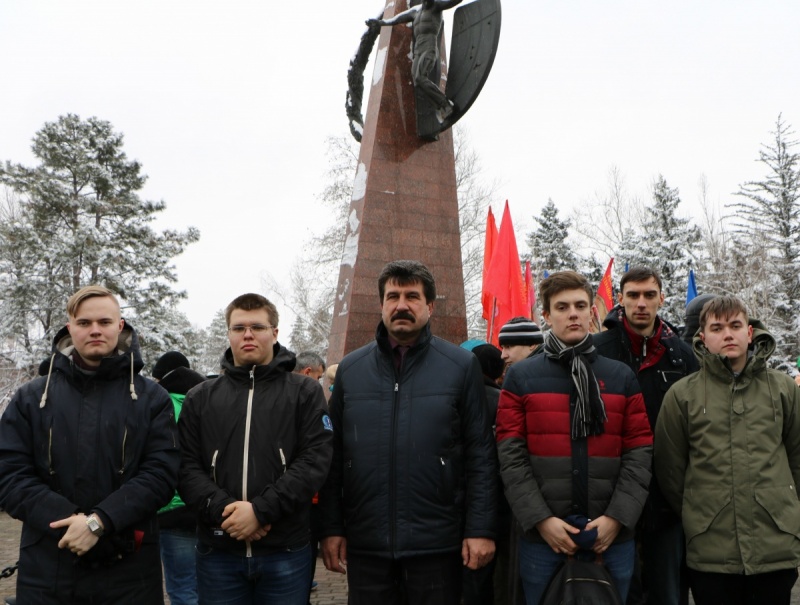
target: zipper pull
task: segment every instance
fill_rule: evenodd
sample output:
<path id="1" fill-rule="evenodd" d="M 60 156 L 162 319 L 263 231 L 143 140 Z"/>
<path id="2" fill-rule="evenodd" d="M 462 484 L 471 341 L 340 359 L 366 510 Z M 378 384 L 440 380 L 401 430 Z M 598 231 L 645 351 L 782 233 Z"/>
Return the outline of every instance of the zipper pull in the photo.
<path id="1" fill-rule="evenodd" d="M 394 392 L 398 392 L 399 390 L 399 384 L 396 382 L 394 386 Z"/>
<path id="2" fill-rule="evenodd" d="M 444 457 L 440 457 L 440 461 L 442 466 L 446 466 L 445 462 L 443 458 Z"/>
<path id="3" fill-rule="evenodd" d="M 283 473 L 285 473 L 287 469 L 286 459 L 283 451 L 282 448 L 279 448 L 279 452 L 281 460 Z"/>

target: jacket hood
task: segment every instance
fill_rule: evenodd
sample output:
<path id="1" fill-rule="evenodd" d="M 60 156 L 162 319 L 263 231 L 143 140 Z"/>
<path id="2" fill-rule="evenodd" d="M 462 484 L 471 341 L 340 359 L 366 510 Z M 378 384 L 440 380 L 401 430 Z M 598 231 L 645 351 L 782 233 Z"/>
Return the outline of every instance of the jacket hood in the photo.
<path id="1" fill-rule="evenodd" d="M 768 358 L 775 352 L 776 342 L 774 338 L 766 329 L 761 321 L 750 318 L 748 324 L 753 327 L 752 343 L 748 349 L 753 353 L 748 356 L 747 363 L 742 373 L 759 371 L 765 369 Z M 698 333 L 693 340 L 693 350 L 701 365 L 711 370 L 725 368 L 727 372 L 731 371 L 729 362 L 725 356 L 710 353 Z"/>
<path id="2" fill-rule="evenodd" d="M 256 377 L 261 377 L 270 375 L 276 372 L 284 372 L 291 373 L 294 369 L 296 365 L 296 358 L 295 354 L 276 342 L 273 346 L 273 358 L 268 365 L 255 366 Z M 221 366 L 225 375 L 239 376 L 243 375 L 248 377 L 250 371 L 253 366 L 236 366 L 233 358 L 232 351 L 229 347 L 225 352 L 221 361 Z"/>
<path id="3" fill-rule="evenodd" d="M 135 391 L 134 378 L 144 366 L 140 351 L 137 333 L 129 323 L 125 321 L 120 335 L 115 353 L 103 359 L 96 372 L 97 376 L 103 378 L 113 378 L 121 375 L 128 374 L 130 378 L 130 392 L 132 400 L 137 400 L 138 396 Z M 73 372 L 73 365 L 72 354 L 75 349 L 68 327 L 64 326 L 58 332 L 54 338 L 49 361 L 47 367 L 45 389 L 40 402 L 40 409 L 46 404 L 49 385 L 53 371 L 57 369 L 69 375 Z"/>

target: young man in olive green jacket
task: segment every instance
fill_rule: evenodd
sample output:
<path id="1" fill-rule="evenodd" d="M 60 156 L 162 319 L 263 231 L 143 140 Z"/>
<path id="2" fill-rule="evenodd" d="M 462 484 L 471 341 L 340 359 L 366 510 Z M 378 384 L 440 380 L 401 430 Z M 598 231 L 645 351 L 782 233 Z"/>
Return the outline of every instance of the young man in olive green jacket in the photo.
<path id="1" fill-rule="evenodd" d="M 663 492 L 676 512 L 681 515 L 686 541 L 690 584 L 695 604 L 789 604 L 800 561 L 800 503 L 796 489 L 800 478 L 800 391 L 789 375 L 767 368 L 767 359 L 775 349 L 775 340 L 758 321 L 749 320 L 743 302 L 733 297 L 718 297 L 706 303 L 700 316 L 700 334 L 693 346 L 701 365 L 700 371 L 677 382 L 666 394 L 655 431 L 655 470 Z"/>

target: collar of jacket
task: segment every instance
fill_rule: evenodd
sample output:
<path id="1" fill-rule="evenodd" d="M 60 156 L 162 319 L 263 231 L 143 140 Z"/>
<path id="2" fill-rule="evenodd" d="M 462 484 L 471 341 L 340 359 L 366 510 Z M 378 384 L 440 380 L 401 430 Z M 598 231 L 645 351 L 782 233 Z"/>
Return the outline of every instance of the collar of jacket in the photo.
<path id="1" fill-rule="evenodd" d="M 674 327 L 668 322 L 659 316 L 656 317 L 656 334 L 658 337 L 658 342 L 662 344 L 666 351 L 670 351 L 671 361 L 674 365 L 680 364 L 681 349 L 677 343 L 670 343 L 673 339 L 678 340 L 680 339 Z M 632 342 L 630 338 L 630 332 L 624 328 L 623 321 L 627 321 L 623 307 L 618 305 L 611 310 L 602 324 L 608 331 L 617 330 L 616 334 L 620 341 L 621 345 L 625 349 L 625 337 L 628 336 L 628 342 Z M 628 354 L 634 354 L 633 347 L 627 347 Z M 641 345 L 635 354 L 637 360 L 641 349 Z M 653 365 L 659 360 L 656 360 L 648 365 Z M 647 366 L 643 365 L 640 370 Z"/>
<path id="2" fill-rule="evenodd" d="M 227 349 L 220 364 L 225 375 L 238 382 L 250 382 L 250 372 L 254 369 L 254 379 L 258 382 L 264 380 L 273 380 L 282 374 L 291 372 L 295 368 L 296 360 L 295 354 L 276 342 L 273 346 L 273 358 L 269 364 L 261 365 L 235 366 L 231 349 Z"/>
<path id="3" fill-rule="evenodd" d="M 128 376 L 131 372 L 131 364 L 133 368 L 133 373 L 138 374 L 144 366 L 140 351 L 137 333 L 126 320 L 119 338 L 116 353 L 108 357 L 102 359 L 94 375 L 100 378 L 112 378 L 122 375 Z M 74 345 L 66 325 L 54 337 L 52 348 L 52 354 L 56 356 L 54 366 L 69 374 L 73 373 L 73 363 L 71 357 L 74 350 Z"/>
<path id="4" fill-rule="evenodd" d="M 385 354 L 392 355 L 392 348 L 389 339 L 388 331 L 382 320 L 377 326 L 375 338 L 379 348 Z M 429 321 L 424 327 L 419 336 L 415 344 L 409 349 L 409 353 L 414 353 L 426 347 L 431 342 L 432 335 Z"/>

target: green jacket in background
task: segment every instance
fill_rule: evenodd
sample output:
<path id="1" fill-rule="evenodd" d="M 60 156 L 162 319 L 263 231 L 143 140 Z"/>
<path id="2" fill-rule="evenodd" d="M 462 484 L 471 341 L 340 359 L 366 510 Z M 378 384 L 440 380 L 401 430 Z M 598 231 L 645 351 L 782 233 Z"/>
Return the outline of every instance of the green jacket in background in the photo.
<path id="1" fill-rule="evenodd" d="M 681 516 L 687 544 L 687 564 L 692 569 L 704 572 L 752 575 L 796 567 L 800 562 L 800 503 L 797 492 L 800 473 L 800 389 L 788 375 L 767 368 L 766 361 L 775 349 L 775 340 L 758 321 L 750 320 L 753 327 L 753 352 L 741 374 L 736 378 L 726 357 L 710 353 L 698 337 L 694 342 L 694 349 L 701 365 L 700 371 L 677 382 L 666 394 L 656 428 L 654 448 L 655 470 L 663 492 L 673 509 Z"/>
<path id="2" fill-rule="evenodd" d="M 175 490 L 172 500 L 158 511 L 159 515 L 165 513 L 185 506 L 186 505 Z M 176 422 L 178 420 L 186 394 L 169 393 L 174 409 Z"/>

